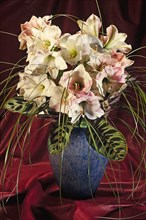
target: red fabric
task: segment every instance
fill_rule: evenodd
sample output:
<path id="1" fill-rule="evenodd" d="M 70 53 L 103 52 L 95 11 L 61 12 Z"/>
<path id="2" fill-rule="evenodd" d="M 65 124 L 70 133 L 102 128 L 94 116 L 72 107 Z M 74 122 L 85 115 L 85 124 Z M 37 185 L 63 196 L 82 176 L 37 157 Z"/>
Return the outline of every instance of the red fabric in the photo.
<path id="1" fill-rule="evenodd" d="M 47 137 L 52 125 L 52 120 L 34 118 L 29 136 L 29 132 L 28 117 L 23 117 L 19 118 L 19 115 L 10 113 L 3 115 L 3 111 L 1 111 L 0 128 L 0 162 L 1 176 L 0 180 L 1 186 L 0 202 L 1 200 L 0 213 L 0 219 L 21 220 L 78 220 L 107 219 L 146 219 L 146 181 L 145 161 L 146 157 L 145 152 L 145 147 L 139 138 L 139 145 L 132 137 L 132 135 L 126 127 L 120 122 L 120 118 L 133 125 L 133 120 L 129 115 L 119 111 L 113 112 L 111 116 L 118 128 L 125 134 L 129 149 L 127 157 L 123 162 L 115 162 L 109 163 L 104 177 L 97 191 L 94 199 L 80 200 L 74 200 L 62 198 L 62 202 L 60 199 L 58 186 L 57 186 L 49 163 L 47 145 Z M 94 0 L 41 0 L 26 0 L 22 1 L 18 0 L 0 0 L 0 30 L 13 33 L 17 35 L 20 33 L 20 24 L 30 19 L 31 15 L 42 16 L 49 14 L 63 13 L 72 14 L 82 19 L 86 19 L 92 13 L 98 14 L 96 5 Z M 128 34 L 127 43 L 131 43 L 134 49 L 146 44 L 146 27 L 145 23 L 146 15 L 146 1 L 142 0 L 99 0 L 99 5 L 102 13 L 103 23 L 105 28 L 112 23 L 117 26 L 120 32 L 125 32 Z M 25 55 L 25 52 L 19 51 L 19 44 L 16 37 L 0 33 L 0 61 L 12 63 L 15 63 Z M 69 20 L 64 18 L 60 18 L 55 21 L 61 28 L 65 32 L 69 32 L 73 33 L 77 30 L 77 26 Z M 10 147 L 8 143 L 13 133 L 17 121 L 17 132 L 14 134 L 13 143 Z M 9 162 L 5 167 L 4 158 L 9 147 Z M 8 76 L 9 71 L 0 73 L 0 82 Z M 12 66 L 4 63 L 0 65 L 1 71 Z M 142 59 L 137 59 L 136 66 L 145 65 Z M 18 130 L 22 135 L 18 142 L 17 135 Z M 145 50 L 143 50 L 139 53 L 146 55 Z M 12 86 L 17 79 L 13 79 L 11 84 Z M 3 95 L 0 100 L 2 104 L 4 98 Z M 0 84 L 1 92 L 4 84 Z M 27 140 L 25 134 L 26 130 L 28 133 Z M 136 75 L 134 71 L 133 75 Z"/>

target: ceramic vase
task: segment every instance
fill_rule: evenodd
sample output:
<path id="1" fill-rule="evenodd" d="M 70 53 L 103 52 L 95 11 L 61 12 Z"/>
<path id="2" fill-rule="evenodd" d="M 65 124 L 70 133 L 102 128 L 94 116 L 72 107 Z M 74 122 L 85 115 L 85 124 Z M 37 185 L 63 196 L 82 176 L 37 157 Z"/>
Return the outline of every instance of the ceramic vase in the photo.
<path id="1" fill-rule="evenodd" d="M 72 198 L 79 199 L 83 199 L 93 197 L 100 183 L 105 171 L 108 161 L 108 159 L 103 156 L 95 151 L 89 144 L 86 137 L 86 128 L 74 128 L 70 136 L 70 140 L 68 145 L 62 153 L 58 154 L 53 154 L 49 155 L 50 162 L 53 170 L 54 175 L 62 193 L 62 196 Z"/>

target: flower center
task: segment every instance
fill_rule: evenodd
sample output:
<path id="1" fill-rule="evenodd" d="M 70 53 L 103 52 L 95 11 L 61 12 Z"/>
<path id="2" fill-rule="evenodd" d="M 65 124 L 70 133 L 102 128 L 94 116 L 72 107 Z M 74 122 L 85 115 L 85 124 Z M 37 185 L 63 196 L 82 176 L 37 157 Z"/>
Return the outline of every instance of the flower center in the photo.
<path id="1" fill-rule="evenodd" d="M 45 87 L 43 84 L 39 84 L 41 85 L 38 85 L 38 90 L 43 91 Z"/>
<path id="2" fill-rule="evenodd" d="M 43 46 L 47 49 L 51 44 L 49 40 L 44 42 L 43 41 Z"/>
<path id="3" fill-rule="evenodd" d="M 80 91 L 82 87 L 81 83 L 77 82 L 75 82 L 74 85 L 74 90 L 76 91 Z"/>
<path id="4" fill-rule="evenodd" d="M 71 58 L 75 58 L 77 55 L 77 51 L 76 50 L 72 50 L 70 54 Z"/>

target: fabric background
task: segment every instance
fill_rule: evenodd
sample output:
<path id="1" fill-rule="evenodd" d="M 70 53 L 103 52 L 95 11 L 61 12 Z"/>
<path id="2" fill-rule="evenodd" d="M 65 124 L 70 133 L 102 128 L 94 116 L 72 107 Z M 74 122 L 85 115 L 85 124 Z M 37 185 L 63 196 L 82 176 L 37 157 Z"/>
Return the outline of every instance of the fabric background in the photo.
<path id="1" fill-rule="evenodd" d="M 146 219 L 146 170 L 144 162 L 146 158 L 145 151 L 145 147 L 140 140 L 138 144 L 129 131 L 119 120 L 122 119 L 132 126 L 134 123 L 131 116 L 123 112 L 117 111 L 112 112 L 111 117 L 114 122 L 126 137 L 129 149 L 128 155 L 124 161 L 109 163 L 106 173 L 97 191 L 94 199 L 80 200 L 74 200 L 62 198 L 62 205 L 59 196 L 59 190 L 52 172 L 48 158 L 47 141 L 49 131 L 52 125 L 51 119 L 34 119 L 30 130 L 27 117 L 22 117 L 19 120 L 19 115 L 10 113 L 5 114 L 1 109 L 0 118 L 0 169 L 1 173 L 0 180 L 1 191 L 0 198 L 1 203 L 0 208 L 0 220 L 7 220 L 72 220 L 115 219 Z M 41 16 L 52 14 L 63 13 L 72 14 L 82 19 L 86 20 L 92 12 L 98 15 L 98 11 L 94 0 L 12 0 L 0 0 L 0 31 L 13 33 L 17 36 L 20 32 L 20 24 L 29 20 L 32 15 Z M 104 29 L 111 24 L 117 26 L 118 30 L 128 34 L 127 43 L 132 44 L 133 49 L 146 45 L 146 27 L 145 23 L 146 17 L 146 0 L 99 0 L 99 4 L 102 16 Z M 7 70 L 15 63 L 22 59 L 22 65 L 24 61 L 25 52 L 19 50 L 19 43 L 16 37 L 4 33 L 0 33 L 0 92 L 5 84 L 1 84 L 2 80 L 6 79 L 11 71 Z M 67 32 L 74 33 L 78 30 L 76 25 L 71 21 L 62 17 L 55 20 L 55 23 L 60 26 L 63 32 Z M 17 122 L 17 129 L 21 131 L 22 136 L 19 140 L 16 133 L 11 146 L 8 144 L 13 134 L 16 122 Z M 135 66 L 145 66 L 146 63 L 144 59 L 136 59 Z M 5 164 L 4 160 L 8 147 L 9 153 L 8 159 L 9 163 Z M 9 84 L 12 85 L 18 80 L 14 77 Z M 24 136 L 25 131 L 30 131 L 30 136 Z M 141 49 L 140 53 L 146 56 L 146 51 Z M 136 70 L 132 72 L 133 76 L 137 75 Z M 4 98 L 2 95 L 0 101 L 2 104 Z M 12 70 L 13 74 L 17 70 Z"/>

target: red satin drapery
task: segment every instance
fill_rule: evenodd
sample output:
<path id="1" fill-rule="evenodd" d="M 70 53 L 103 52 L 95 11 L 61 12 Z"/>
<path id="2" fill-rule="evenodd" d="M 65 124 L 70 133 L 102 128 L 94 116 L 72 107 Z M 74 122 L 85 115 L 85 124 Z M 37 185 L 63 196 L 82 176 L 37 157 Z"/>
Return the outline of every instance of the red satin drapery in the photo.
<path id="1" fill-rule="evenodd" d="M 123 162 L 113 162 L 108 165 L 106 173 L 97 191 L 94 199 L 80 200 L 74 200 L 62 198 L 62 204 L 59 197 L 59 191 L 54 178 L 49 162 L 47 148 L 47 140 L 49 129 L 51 129 L 51 122 L 46 119 L 34 119 L 32 123 L 31 134 L 26 140 L 23 134 L 18 142 L 14 137 L 13 147 L 7 144 L 13 133 L 16 122 L 19 118 L 19 115 L 10 113 L 3 115 L 3 111 L 1 111 L 0 126 L 0 167 L 1 171 L 0 218 L 2 220 L 10 219 L 11 220 L 65 220 L 119 219 L 146 219 L 146 171 L 144 162 L 145 157 L 145 146 L 139 141 L 139 145 L 132 137 L 132 135 L 124 125 L 120 123 L 119 118 L 124 120 L 130 124 L 133 124 L 132 119 L 125 113 L 118 111 L 114 112 L 111 116 L 116 124 L 126 137 L 129 149 L 127 157 Z M 0 0 L 0 31 L 12 33 L 18 35 L 20 32 L 20 24 L 30 19 L 31 15 L 41 16 L 60 13 L 68 14 L 72 14 L 82 19 L 86 20 L 92 12 L 98 15 L 98 11 L 94 0 L 26 0 L 22 1 L 18 0 Z M 104 28 L 112 24 L 116 25 L 120 32 L 124 32 L 128 34 L 127 43 L 132 44 L 134 49 L 141 46 L 146 45 L 146 27 L 145 23 L 146 15 L 146 1 L 142 0 L 98 0 L 102 16 Z M 8 77 L 10 71 L 2 72 L 5 69 L 12 68 L 11 63 L 15 63 L 25 55 L 25 52 L 19 51 L 19 44 L 17 37 L 9 35 L 5 33 L 0 33 L 0 67 L 2 73 L 0 75 L 0 82 L 4 79 Z M 68 32 L 75 33 L 78 27 L 70 20 L 63 17 L 55 20 L 55 23 L 59 25 L 63 32 Z M 13 159 L 5 166 L 4 160 L 8 147 L 10 148 L 10 156 Z M 22 117 L 19 121 L 17 129 L 22 129 L 22 125 L 28 120 L 27 117 Z M 144 59 L 137 59 L 136 66 L 146 65 Z M 146 55 L 144 50 L 141 50 L 141 54 Z M 14 82 L 18 79 L 12 79 L 12 86 Z M 27 123 L 25 130 L 29 130 Z M 3 86 L 0 83 L 1 91 Z M 0 100 L 2 104 L 3 97 Z M 133 75 L 137 74 L 133 71 Z"/>

